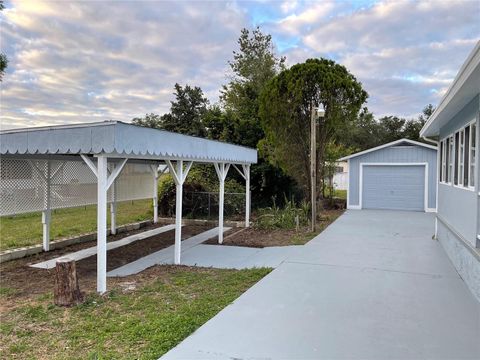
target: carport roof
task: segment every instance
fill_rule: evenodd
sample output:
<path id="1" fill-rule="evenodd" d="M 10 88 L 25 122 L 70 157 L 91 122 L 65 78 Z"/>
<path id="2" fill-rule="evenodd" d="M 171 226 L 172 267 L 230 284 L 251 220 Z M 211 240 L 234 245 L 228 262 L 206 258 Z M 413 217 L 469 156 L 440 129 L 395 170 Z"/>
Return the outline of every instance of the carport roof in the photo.
<path id="1" fill-rule="evenodd" d="M 0 155 L 40 155 L 47 154 L 68 155 L 89 154 L 93 155 L 104 154 L 110 157 L 124 157 L 146 159 L 190 160 L 201 162 L 225 162 L 243 164 L 257 163 L 257 150 L 245 147 L 156 129 L 143 127 L 118 121 L 106 121 L 94 123 L 27 128 L 0 131 Z"/>
<path id="2" fill-rule="evenodd" d="M 405 143 L 412 145 L 420 146 L 435 150 L 437 150 L 437 147 L 435 146 L 419 142 L 404 138 L 404 139 L 397 140 L 389 143 L 385 144 L 369 149 L 356 153 L 338 159 L 338 161 L 343 161 L 359 156 L 372 152 L 385 148 L 398 145 Z"/>

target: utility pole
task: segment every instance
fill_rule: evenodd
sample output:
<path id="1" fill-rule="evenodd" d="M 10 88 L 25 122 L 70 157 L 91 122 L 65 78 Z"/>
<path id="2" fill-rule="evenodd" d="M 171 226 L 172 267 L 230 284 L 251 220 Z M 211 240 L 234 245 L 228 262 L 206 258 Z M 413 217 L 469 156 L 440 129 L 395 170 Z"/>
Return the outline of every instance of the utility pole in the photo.
<path id="1" fill-rule="evenodd" d="M 315 109 L 313 105 L 313 101 L 311 101 L 311 145 L 310 154 L 311 188 L 311 230 L 313 233 L 316 229 L 316 174 L 316 118 Z"/>

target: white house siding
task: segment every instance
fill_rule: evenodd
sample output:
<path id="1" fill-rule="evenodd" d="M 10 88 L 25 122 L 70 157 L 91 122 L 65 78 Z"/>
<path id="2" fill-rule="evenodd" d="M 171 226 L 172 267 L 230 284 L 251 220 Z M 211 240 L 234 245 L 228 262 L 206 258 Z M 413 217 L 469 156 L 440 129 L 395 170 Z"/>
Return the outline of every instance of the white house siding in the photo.
<path id="1" fill-rule="evenodd" d="M 439 183 L 439 198 L 438 215 L 454 228 L 457 233 L 464 237 L 472 246 L 476 246 L 477 227 L 479 222 L 478 205 L 478 167 L 477 168 L 476 191 L 463 188 L 459 188 L 452 185 Z M 447 125 L 440 130 L 440 139 L 454 133 L 469 123 L 475 118 L 478 125 L 479 102 L 479 98 L 477 95 L 473 100 L 460 111 L 457 114 Z M 479 155 L 477 143 L 477 164 Z M 477 135 L 478 133 L 478 126 L 477 127 Z"/>
<path id="2" fill-rule="evenodd" d="M 476 209 L 477 205 L 477 196 L 474 191 L 460 189 L 449 185 L 439 184 L 438 207 L 437 213 L 439 218 L 440 218 L 446 222 L 472 246 L 476 247 L 477 221 L 477 213 Z"/>
<path id="3" fill-rule="evenodd" d="M 428 208 L 433 211 L 436 207 L 436 177 L 437 165 L 436 150 L 416 145 L 410 145 L 408 146 L 392 146 L 374 151 L 349 159 L 349 184 L 348 193 L 349 207 L 354 208 L 360 205 L 360 183 L 359 179 L 360 175 L 360 163 L 428 163 Z"/>

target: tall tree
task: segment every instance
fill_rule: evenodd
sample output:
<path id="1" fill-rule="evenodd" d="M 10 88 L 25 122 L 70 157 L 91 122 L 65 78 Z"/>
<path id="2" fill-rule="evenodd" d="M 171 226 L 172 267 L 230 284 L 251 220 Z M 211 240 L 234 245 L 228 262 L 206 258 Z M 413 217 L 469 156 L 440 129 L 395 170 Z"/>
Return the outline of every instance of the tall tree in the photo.
<path id="1" fill-rule="evenodd" d="M 234 51 L 233 56 L 233 60 L 228 62 L 232 73 L 229 83 L 223 87 L 220 98 L 223 105 L 227 110 L 231 110 L 235 116 L 234 121 L 238 140 L 241 145 L 256 147 L 259 140 L 264 137 L 258 113 L 259 105 L 259 96 L 265 85 L 268 81 L 280 71 L 284 69 L 285 58 L 277 56 L 274 51 L 274 46 L 270 35 L 263 34 L 258 27 L 251 32 L 247 29 L 242 29 L 240 37 L 238 41 L 239 47 L 239 51 Z"/>
<path id="2" fill-rule="evenodd" d="M 367 108 L 363 109 L 353 123 L 342 127 L 337 132 L 336 141 L 348 147 L 351 152 L 361 151 L 381 145 L 386 143 L 404 138 L 417 141 L 424 141 L 419 135 L 421 128 L 436 109 L 430 104 L 425 107 L 420 115 L 416 118 L 406 119 L 395 116 L 385 116 L 377 120 Z"/>
<path id="3" fill-rule="evenodd" d="M 144 118 L 137 117 L 132 119 L 132 123 L 141 126 L 161 129 L 162 127 L 162 117 L 159 115 L 152 113 L 148 114 L 146 114 Z"/>
<path id="4" fill-rule="evenodd" d="M 349 149 L 349 153 L 365 150 L 379 145 L 380 132 L 380 126 L 368 108 L 364 107 L 359 114 L 356 119 L 352 122 L 341 123 L 337 125 L 337 129 L 335 137 L 337 143 L 344 145 L 344 149 Z"/>
<path id="5" fill-rule="evenodd" d="M 206 129 L 203 120 L 207 111 L 208 99 L 205 97 L 201 88 L 187 85 L 184 88 L 177 83 L 175 86 L 175 100 L 171 102 L 171 107 L 170 112 L 161 116 L 152 113 L 147 115 L 143 118 L 134 118 L 132 122 L 138 125 L 157 128 L 179 133 L 203 137 L 206 135 Z"/>
<path id="6" fill-rule="evenodd" d="M 223 134 L 224 140 L 251 147 L 258 147 L 259 143 L 265 136 L 259 116 L 259 98 L 268 81 L 285 68 L 285 58 L 276 55 L 271 35 L 262 33 L 258 27 L 254 30 L 242 29 L 238 40 L 239 50 L 233 52 L 233 60 L 228 62 L 231 72 L 229 76 L 230 80 L 222 89 L 220 99 L 225 112 L 227 122 L 223 122 L 224 129 Z M 253 204 L 265 206 L 270 205 L 273 197 L 277 196 L 277 201 L 282 202 L 285 196 L 293 196 L 296 191 L 294 180 L 283 172 L 280 168 L 269 163 L 260 153 L 258 164 L 252 168 L 251 183 Z"/>
<path id="7" fill-rule="evenodd" d="M 428 104 L 423 110 L 417 119 L 411 119 L 406 121 L 403 131 L 403 137 L 413 140 L 420 141 L 424 141 L 420 136 L 420 131 L 428 119 L 433 113 L 435 111 L 435 107 L 431 104 Z"/>
<path id="8" fill-rule="evenodd" d="M 318 120 L 317 147 L 317 164 L 322 164 L 317 168 L 319 180 L 323 179 L 324 169 L 325 149 L 328 142 L 333 139 L 339 123 L 346 122 L 352 122 L 357 116 L 368 95 L 362 88 L 361 84 L 345 67 L 337 64 L 333 60 L 321 59 L 309 59 L 304 63 L 295 65 L 289 69 L 283 71 L 269 82 L 262 94 L 260 105 L 260 113 L 271 151 L 269 157 L 273 162 L 280 165 L 289 175 L 293 176 L 306 192 L 311 189 L 309 172 L 310 164 L 310 117 L 312 106 L 323 107 L 326 115 Z M 322 189 L 317 186 L 317 200 Z"/>
<path id="9" fill-rule="evenodd" d="M 205 136 L 205 128 L 203 122 L 203 117 L 207 109 L 208 101 L 200 87 L 191 87 L 188 85 L 182 88 L 178 83 L 175 86 L 175 100 L 171 102 L 171 110 L 170 114 L 165 114 L 162 118 L 162 126 L 165 130 L 178 132 L 189 135 L 201 136 Z"/>
<path id="10" fill-rule="evenodd" d="M 379 119 L 380 131 L 380 136 L 383 142 L 386 143 L 394 141 L 403 138 L 403 132 L 406 121 L 405 119 L 394 116 L 385 116 Z"/>
<path id="11" fill-rule="evenodd" d="M 235 116 L 231 110 L 224 111 L 217 105 L 213 105 L 208 108 L 204 116 L 203 120 L 206 130 L 206 134 L 207 138 L 217 140 L 233 143 L 241 143 L 241 139 L 238 139 L 237 134 L 235 128 L 235 122 L 234 120 Z"/>

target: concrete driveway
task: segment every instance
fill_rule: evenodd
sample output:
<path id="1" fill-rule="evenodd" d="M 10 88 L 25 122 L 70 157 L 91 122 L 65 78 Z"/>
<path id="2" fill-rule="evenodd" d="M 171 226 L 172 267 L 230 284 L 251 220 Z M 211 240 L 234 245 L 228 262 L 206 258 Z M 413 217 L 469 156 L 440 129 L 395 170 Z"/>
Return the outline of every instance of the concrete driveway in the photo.
<path id="1" fill-rule="evenodd" d="M 433 239 L 433 214 L 410 212 L 361 210 L 348 211 L 322 233 L 285 261 L 281 265 L 167 354 L 164 359 L 480 359 L 480 306 L 458 275 L 438 242 Z"/>

